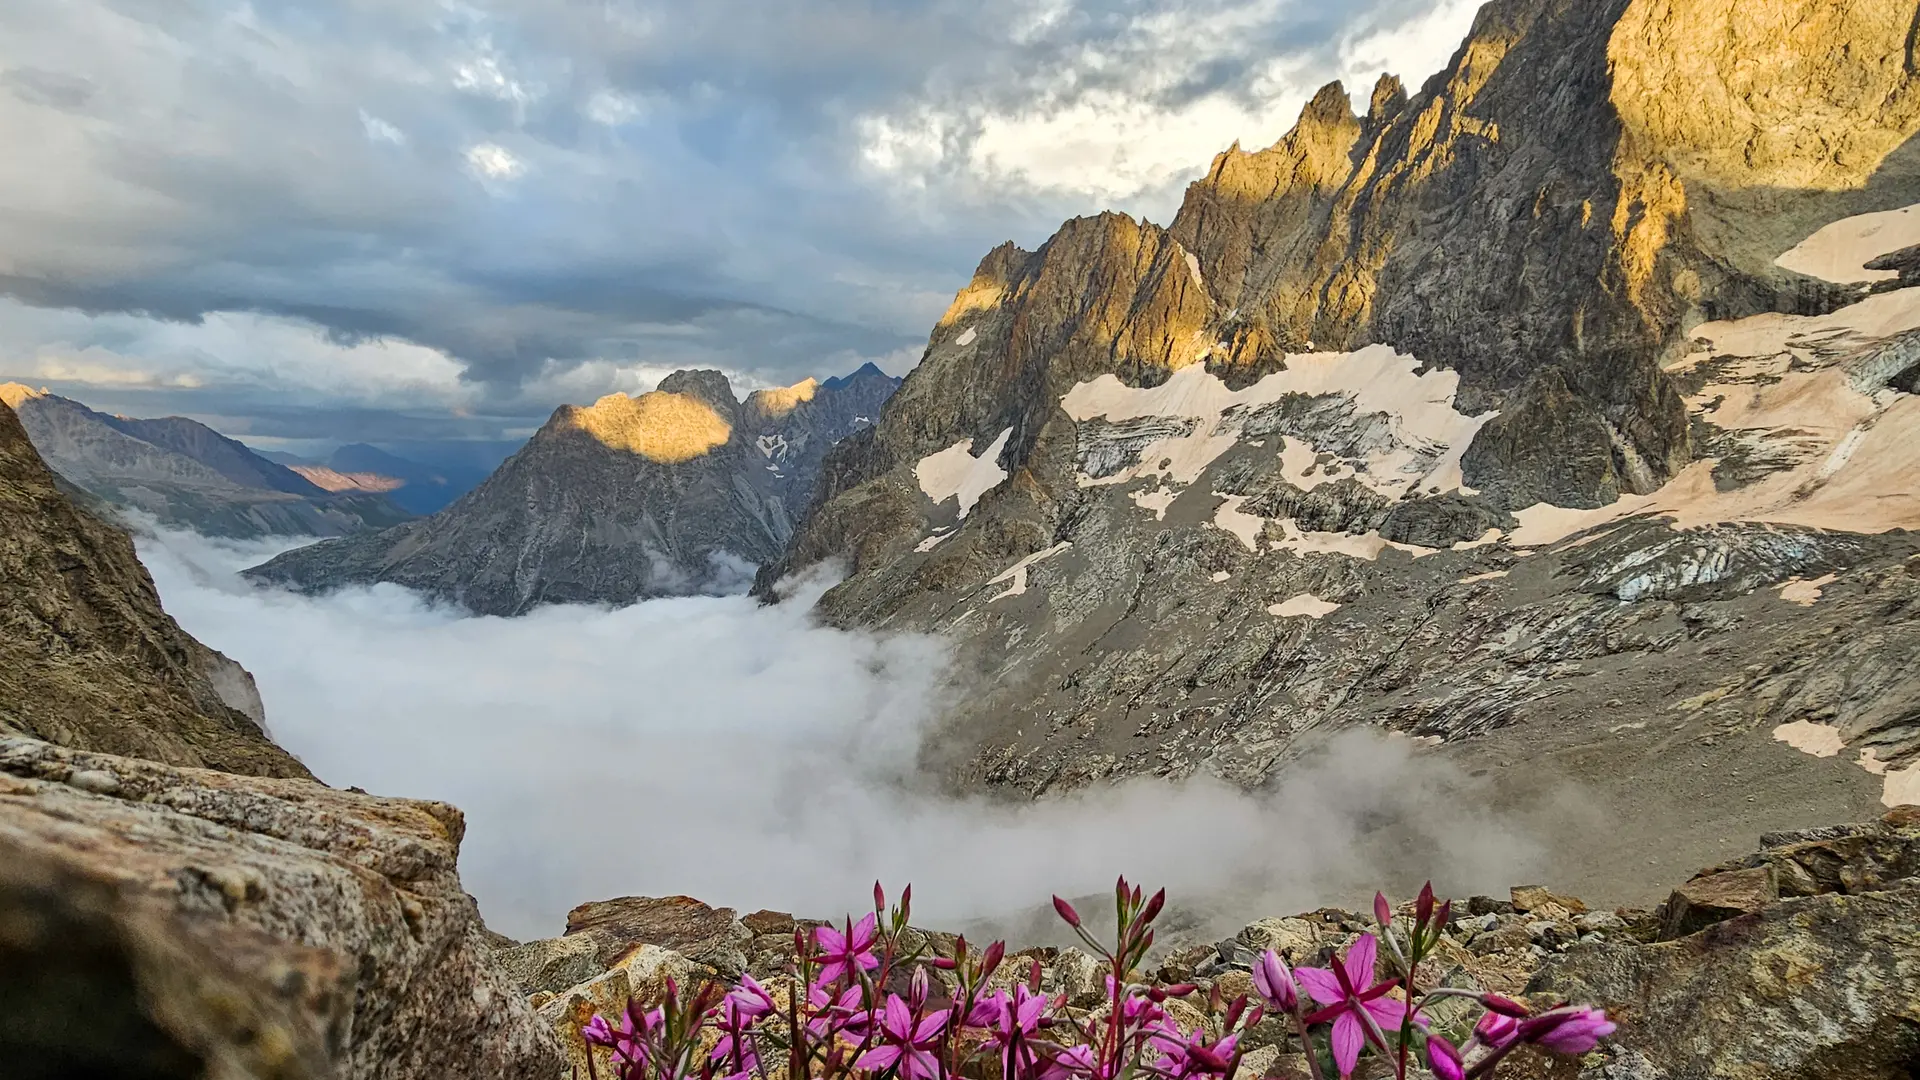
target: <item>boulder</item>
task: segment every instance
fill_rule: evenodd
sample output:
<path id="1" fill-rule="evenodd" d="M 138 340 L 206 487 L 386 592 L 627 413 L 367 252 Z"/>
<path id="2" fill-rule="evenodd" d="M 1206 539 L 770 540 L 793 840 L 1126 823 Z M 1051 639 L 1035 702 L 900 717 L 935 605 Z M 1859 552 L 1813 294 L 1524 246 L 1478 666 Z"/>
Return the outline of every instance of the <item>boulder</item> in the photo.
<path id="1" fill-rule="evenodd" d="M 556 993 L 587 981 L 607 970 L 607 966 L 600 962 L 600 946 L 592 938 L 585 936 L 564 936 L 496 950 L 495 957 L 502 971 L 524 995 L 543 991 Z"/>
<path id="2" fill-rule="evenodd" d="M 568 913 L 566 936 L 582 936 L 594 943 L 603 970 L 614 965 L 626 954 L 641 945 L 655 945 L 678 953 L 695 962 L 713 967 L 730 978 L 736 978 L 747 968 L 744 947 L 753 941 L 754 935 L 736 916 L 732 909 L 711 907 L 689 896 L 671 896 L 662 898 L 630 897 L 581 904 Z"/>
<path id="3" fill-rule="evenodd" d="M 703 982 L 720 979 L 718 973 L 673 951 L 645 943 L 624 954 L 612 967 L 591 979 L 555 994 L 542 993 L 535 997 L 538 1018 L 565 1049 L 572 1075 L 589 1076 L 588 1049 L 580 1030 L 597 1014 L 605 1015 L 610 1022 L 619 1022 L 630 1000 L 649 1007 L 664 1000 L 669 978 L 679 986 L 684 997 L 696 993 Z M 602 1050 L 594 1070 L 610 1077 L 609 1060 Z"/>
<path id="4" fill-rule="evenodd" d="M 1777 898 L 1772 872 L 1763 867 L 1710 874 L 1695 878 L 1677 888 L 1667 901 L 1661 934 L 1663 941 L 1680 938 L 1713 924 L 1756 912 Z"/>
<path id="5" fill-rule="evenodd" d="M 495 962 L 474 902 L 461 887 L 455 864 L 465 819 L 450 805 L 339 792 L 307 780 L 252 777 L 66 749 L 28 737 L 0 737 L 0 1058 L 8 1078 L 99 1075 L 476 1080 L 553 1080 L 563 1069 L 560 1048 Z"/>

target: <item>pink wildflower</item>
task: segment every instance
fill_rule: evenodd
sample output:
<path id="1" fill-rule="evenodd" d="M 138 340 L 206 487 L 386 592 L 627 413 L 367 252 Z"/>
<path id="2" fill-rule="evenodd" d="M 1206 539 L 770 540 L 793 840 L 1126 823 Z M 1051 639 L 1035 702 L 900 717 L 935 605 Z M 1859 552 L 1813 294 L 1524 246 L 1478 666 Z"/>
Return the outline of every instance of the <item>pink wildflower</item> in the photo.
<path id="1" fill-rule="evenodd" d="M 1178 1029 L 1169 1025 L 1154 1034 L 1150 1039 L 1162 1052 L 1157 1064 L 1158 1072 L 1172 1080 L 1191 1080 L 1191 1078 L 1225 1076 L 1232 1067 L 1236 1056 L 1238 1035 L 1231 1035 L 1209 1044 L 1203 1030 L 1197 1030 L 1190 1036 L 1183 1037 Z"/>
<path id="2" fill-rule="evenodd" d="M 1277 1009 L 1290 1012 L 1297 1007 L 1297 987 L 1291 972 L 1275 950 L 1267 949 L 1253 967 L 1252 978 L 1256 991 L 1265 1002 Z"/>
<path id="3" fill-rule="evenodd" d="M 1427 1040 L 1426 1045 L 1430 1069 L 1438 1080 L 1465 1080 L 1465 1067 L 1463 1058 L 1458 1049 L 1449 1041 L 1437 1035 L 1430 1035 Z"/>
<path id="4" fill-rule="evenodd" d="M 824 925 L 816 929 L 815 937 L 819 952 L 816 958 L 824 964 L 818 976 L 821 981 L 831 983 L 856 970 L 870 970 L 879 966 L 879 960 L 873 951 L 877 936 L 877 917 L 869 914 L 843 932 Z"/>
<path id="5" fill-rule="evenodd" d="M 1383 1053 L 1387 1049 L 1374 1034 L 1375 1027 L 1381 1032 L 1400 1029 L 1410 1010 L 1405 1002 L 1383 996 L 1399 985 L 1396 979 L 1372 985 L 1378 945 L 1373 934 L 1364 934 L 1350 946 L 1344 959 L 1336 961 L 1332 969 L 1300 968 L 1294 974 L 1315 1001 L 1328 1007 L 1307 1017 L 1308 1023 L 1333 1022 L 1331 1043 L 1336 1064 L 1343 1076 L 1351 1074 L 1364 1044 L 1372 1040 Z M 1425 1028 L 1425 1018 L 1414 1012 L 1414 1022 Z"/>
<path id="6" fill-rule="evenodd" d="M 749 1021 L 756 1020 L 775 1011 L 775 1003 L 770 993 L 749 974 L 744 974 L 740 983 L 729 993 L 727 1001 Z"/>
<path id="7" fill-rule="evenodd" d="M 990 1037 L 1000 1049 L 1002 1061 L 1002 1076 L 1009 1078 L 1030 1073 L 1039 1060 L 1032 1045 L 1042 1021 L 1046 1018 L 1051 1002 L 1046 995 L 1032 992 L 1024 985 L 1016 985 L 1011 995 L 1003 993 L 995 995 L 994 1002 L 999 1012 L 992 1022 Z"/>
<path id="8" fill-rule="evenodd" d="M 889 994 L 881 1019 L 881 1044 L 862 1055 L 855 1064 L 856 1068 L 875 1072 L 897 1066 L 897 1075 L 905 1080 L 936 1080 L 940 1072 L 939 1061 L 933 1052 L 949 1019 L 949 1011 L 942 1009 L 918 1018 L 900 996 Z"/>
<path id="9" fill-rule="evenodd" d="M 1499 1012 L 1490 1011 L 1482 1016 L 1475 1029 L 1475 1037 L 1491 1048 L 1498 1049 L 1512 1042 L 1518 1035 L 1519 1021 L 1513 1017 Z"/>
<path id="10" fill-rule="evenodd" d="M 1549 1051 L 1561 1054 L 1580 1054 L 1593 1050 L 1601 1038 L 1611 1035 L 1617 1026 L 1607 1019 L 1603 1010 L 1587 1007 L 1573 1007 L 1553 1010 L 1523 1022 L 1519 1026 L 1520 1037 Z"/>
<path id="11" fill-rule="evenodd" d="M 807 1024 L 808 1031 L 816 1039 L 824 1039 L 831 1033 L 843 1033 L 856 1040 L 864 1038 L 868 1023 L 868 1015 L 863 1008 L 863 991 L 858 985 L 849 986 L 836 998 L 831 993 L 829 984 L 823 980 L 809 988 L 808 1001 L 813 1017 Z"/>

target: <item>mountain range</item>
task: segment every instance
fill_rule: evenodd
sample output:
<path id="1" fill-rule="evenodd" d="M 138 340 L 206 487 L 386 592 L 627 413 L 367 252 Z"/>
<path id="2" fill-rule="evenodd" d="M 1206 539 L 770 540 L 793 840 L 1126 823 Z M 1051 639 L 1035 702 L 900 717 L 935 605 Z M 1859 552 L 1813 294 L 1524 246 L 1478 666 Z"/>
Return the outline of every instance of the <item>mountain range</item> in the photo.
<path id="1" fill-rule="evenodd" d="M 331 536 L 389 526 L 413 516 L 382 493 L 363 489 L 328 489 L 194 420 L 181 417 L 137 419 L 100 413 L 77 401 L 14 383 L 0 385 L 0 397 L 17 416 L 42 458 L 64 479 L 111 506 L 147 514 L 159 523 L 220 537 Z"/>
<path id="2" fill-rule="evenodd" d="M 927 351 L 876 423 L 829 454 L 811 512 L 757 586 L 826 559 L 852 568 L 819 609 L 838 625 L 937 632 L 961 650 L 966 691 L 931 755 L 958 785 L 1043 794 L 1145 774 L 1259 784 L 1339 730 L 1362 725 L 1424 741 L 1530 807 L 1578 784 L 1611 820 L 1648 823 L 1689 858 L 1727 829 L 1764 829 L 1920 797 L 1920 680 L 1900 658 L 1920 652 L 1920 289 L 1911 270 L 1920 239 L 1920 107 L 1911 3 L 1717 5 L 1616 0 L 1495 0 L 1446 68 L 1414 93 L 1385 76 L 1355 108 L 1343 86 L 1324 87 L 1275 146 L 1219 154 L 1166 228 L 1116 213 L 1071 220 L 1035 251 L 1006 245 L 989 253 L 932 332 Z M 1624 835 L 1592 856 L 1595 877 L 1644 877 L 1647 834 Z M 1835 778 L 1813 753 L 1860 766 Z"/>
<path id="3" fill-rule="evenodd" d="M 355 491 L 381 494 L 410 514 L 425 515 L 439 511 L 485 479 L 489 470 L 468 466 L 438 467 L 397 455 L 362 442 L 342 445 L 322 461 L 280 451 L 259 451 L 260 456 L 283 465 L 323 490 L 334 493 Z"/>
<path id="4" fill-rule="evenodd" d="M 831 444 L 872 424 L 899 382 L 870 364 L 847 376 L 752 392 L 742 402 L 719 371 L 677 371 L 646 395 L 611 394 L 586 407 L 562 406 L 532 439 L 479 486 L 430 518 L 291 551 L 247 572 L 251 578 L 311 592 L 378 582 L 397 583 L 480 614 L 513 615 L 551 602 L 623 604 L 649 597 L 743 590 L 759 565 L 780 558 Z"/>

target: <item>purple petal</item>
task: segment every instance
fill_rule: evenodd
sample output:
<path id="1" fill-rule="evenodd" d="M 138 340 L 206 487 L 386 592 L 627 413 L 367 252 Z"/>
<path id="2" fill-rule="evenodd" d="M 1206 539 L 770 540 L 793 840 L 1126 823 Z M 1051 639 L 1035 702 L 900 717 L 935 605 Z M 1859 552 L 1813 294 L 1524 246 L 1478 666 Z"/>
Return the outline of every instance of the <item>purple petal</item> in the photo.
<path id="1" fill-rule="evenodd" d="M 815 942 L 823 951 L 831 953 L 842 953 L 846 951 L 847 939 L 840 931 L 835 930 L 829 926 L 822 926 L 815 929 Z"/>
<path id="2" fill-rule="evenodd" d="M 1377 939 L 1371 933 L 1361 935 L 1350 947 L 1342 964 L 1349 980 L 1357 990 L 1372 986 L 1377 956 Z"/>
<path id="3" fill-rule="evenodd" d="M 851 945 L 854 952 L 864 952 L 873 944 L 876 938 L 877 921 L 875 914 L 869 913 L 854 925 Z"/>
<path id="4" fill-rule="evenodd" d="M 1331 1045 L 1336 1065 L 1343 1078 L 1351 1075 L 1356 1064 L 1365 1041 L 1362 1023 L 1350 1012 L 1342 1014 L 1334 1020 L 1331 1036 Z"/>
<path id="5" fill-rule="evenodd" d="M 856 1068 L 871 1071 L 880 1071 L 890 1066 L 901 1057 L 901 1049 L 897 1045 L 887 1044 L 872 1049 L 861 1056 L 855 1063 Z"/>
<path id="6" fill-rule="evenodd" d="M 943 1009 L 927 1015 L 914 1027 L 912 1042 L 918 1046 L 931 1041 L 946 1027 L 950 1017 L 950 1010 Z"/>
<path id="7" fill-rule="evenodd" d="M 1297 968 L 1294 973 L 1298 981 L 1316 1001 L 1324 1005 L 1337 1004 L 1345 1000 L 1345 995 L 1340 986 L 1337 978 L 1331 970 L 1320 968 Z"/>
<path id="8" fill-rule="evenodd" d="M 883 1025 L 887 1032 L 897 1039 L 906 1040 L 910 1035 L 912 1024 L 912 1014 L 906 1003 L 896 995 L 889 995 L 885 1005 Z"/>

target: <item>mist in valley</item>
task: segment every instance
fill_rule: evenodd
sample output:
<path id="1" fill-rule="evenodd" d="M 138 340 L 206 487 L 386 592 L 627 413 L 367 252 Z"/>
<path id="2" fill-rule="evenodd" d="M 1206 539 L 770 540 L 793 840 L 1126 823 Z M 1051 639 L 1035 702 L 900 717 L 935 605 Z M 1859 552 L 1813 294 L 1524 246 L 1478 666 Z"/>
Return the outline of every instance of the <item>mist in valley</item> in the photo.
<path id="1" fill-rule="evenodd" d="M 746 596 L 659 599 L 620 609 L 552 606 L 515 619 L 471 617 L 388 584 L 311 598 L 252 586 L 235 574 L 287 545 L 241 544 L 146 528 L 139 547 L 169 610 L 190 633 L 241 662 L 258 678 L 272 736 L 332 785 L 455 803 L 468 814 L 461 873 L 491 926 L 519 939 L 558 935 L 572 905 L 615 896 L 685 894 L 745 911 L 766 907 L 821 917 L 863 907 L 873 880 L 915 887 L 916 922 L 1046 939 L 1055 929 L 1038 912 L 1049 894 L 1097 895 L 1120 873 L 1151 886 L 1164 883 L 1193 935 L 1332 903 L 1360 904 L 1376 885 L 1408 890 L 1429 874 L 1454 893 L 1500 890 L 1540 867 L 1546 845 L 1521 825 L 1476 811 L 1471 782 L 1409 740 L 1354 734 L 1328 741 L 1265 792 L 1247 793 L 1212 780 L 1142 780 L 1034 802 L 946 794 L 914 765 L 958 687 L 945 643 L 925 636 L 841 631 L 819 625 L 809 613 L 828 580 L 793 582 L 788 602 L 767 607 Z"/>

